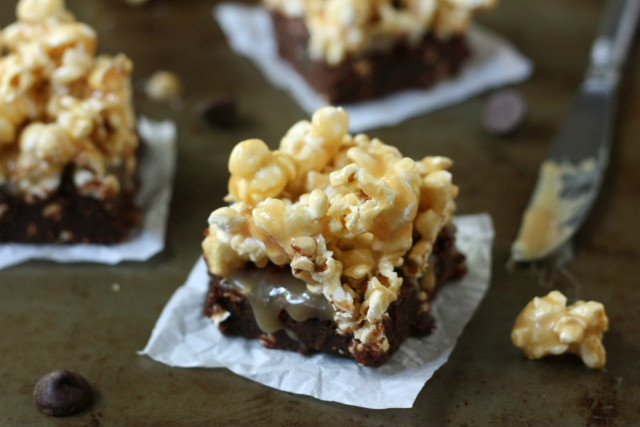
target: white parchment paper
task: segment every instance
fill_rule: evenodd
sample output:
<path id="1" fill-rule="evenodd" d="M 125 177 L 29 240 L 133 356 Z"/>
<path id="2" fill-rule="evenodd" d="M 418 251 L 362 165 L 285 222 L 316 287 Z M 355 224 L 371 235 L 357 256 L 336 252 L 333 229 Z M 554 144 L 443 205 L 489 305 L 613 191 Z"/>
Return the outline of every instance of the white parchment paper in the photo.
<path id="1" fill-rule="evenodd" d="M 256 340 L 224 337 L 211 320 L 203 316 L 202 312 L 209 281 L 203 258 L 197 261 L 185 283 L 179 287 L 163 310 L 153 330 L 149 341 L 141 354 L 168 365 L 176 367 L 224 367 L 237 374 L 273 388 L 288 392 L 312 396 L 319 399 L 375 409 L 411 407 L 420 391 L 436 370 L 446 362 L 461 332 L 482 299 L 489 285 L 491 265 L 491 251 L 494 234 L 491 218 L 486 214 L 456 217 L 458 247 L 468 256 L 469 273 L 463 280 L 448 284 L 441 289 L 432 308 L 436 321 L 436 328 L 431 336 L 408 339 L 388 363 L 379 368 L 360 367 L 352 360 L 321 354 L 305 356 L 290 351 L 266 349 Z"/>
<path id="2" fill-rule="evenodd" d="M 473 55 L 457 77 L 440 82 L 428 90 L 408 90 L 377 100 L 343 105 L 350 117 L 350 132 L 362 132 L 371 128 L 395 125 L 409 118 L 462 101 L 489 89 L 519 82 L 529 77 L 533 70 L 531 61 L 518 52 L 510 43 L 492 32 L 474 24 L 468 31 L 468 39 Z M 231 49 L 251 59 L 262 72 L 270 83 L 288 92 L 308 115 L 327 104 L 286 61 L 279 58 L 271 22 L 267 12 L 263 7 L 232 3 L 221 3 L 214 8 L 214 16 L 225 34 Z"/>
<path id="3" fill-rule="evenodd" d="M 142 139 L 146 142 L 145 153 L 139 166 L 141 188 L 138 197 L 138 203 L 142 210 L 142 227 L 132 231 L 131 236 L 122 243 L 110 245 L 86 244 L 61 245 L 49 244 L 26 244 L 10 243 L 0 244 L 0 269 L 33 259 L 61 262 L 91 262 L 107 264 L 116 264 L 122 261 L 144 261 L 163 250 L 165 242 L 165 234 L 173 185 L 173 179 L 176 161 L 176 127 L 173 121 L 164 121 L 160 122 L 141 117 L 138 123 L 138 130 Z"/>

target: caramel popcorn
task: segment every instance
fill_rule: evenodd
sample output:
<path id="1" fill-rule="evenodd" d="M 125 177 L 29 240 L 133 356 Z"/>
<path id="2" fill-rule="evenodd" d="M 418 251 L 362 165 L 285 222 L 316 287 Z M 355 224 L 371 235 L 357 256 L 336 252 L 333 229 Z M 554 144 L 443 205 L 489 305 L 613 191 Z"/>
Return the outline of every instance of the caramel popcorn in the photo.
<path id="1" fill-rule="evenodd" d="M 122 179 L 129 179 L 134 175 L 136 167 L 135 153 L 139 142 L 135 128 L 135 118 L 131 103 L 130 75 L 132 70 L 131 60 L 121 54 L 114 56 L 96 55 L 97 37 L 94 30 L 87 25 L 76 21 L 74 17 L 66 8 L 63 0 L 19 0 L 16 9 L 18 21 L 5 28 L 0 35 L 0 46 L 4 52 L 0 58 L 0 184 L 7 191 L 22 195 L 27 199 L 44 198 L 56 191 L 60 183 L 63 171 L 69 163 L 74 165 L 74 180 L 83 195 L 101 198 L 118 193 Z"/>
<path id="2" fill-rule="evenodd" d="M 303 17 L 310 34 L 310 56 L 315 59 L 322 58 L 332 64 L 338 63 L 347 55 L 374 49 L 383 49 L 396 39 L 405 38 L 417 43 L 429 30 L 444 38 L 464 32 L 467 28 L 474 11 L 492 7 L 498 0 L 313 0 L 263 0 L 267 7 L 277 10 L 294 17 Z"/>
<path id="3" fill-rule="evenodd" d="M 125 3 L 132 6 L 140 6 L 144 5 L 150 1 L 148 0 L 125 0 Z"/>
<path id="4" fill-rule="evenodd" d="M 386 350 L 388 343 L 382 329 L 382 320 L 389 305 L 397 299 L 402 282 L 395 269 L 402 266 L 410 277 L 420 278 L 429 265 L 429 256 L 438 232 L 452 220 L 458 189 L 447 170 L 453 163 L 445 157 L 427 157 L 417 162 L 402 155 L 396 148 L 362 134 L 348 134 L 349 117 L 342 108 L 324 107 L 316 112 L 310 121 L 299 121 L 283 136 L 278 150 L 270 150 L 265 142 L 255 139 L 243 141 L 234 147 L 229 160 L 229 193 L 226 198 L 230 205 L 215 210 L 210 215 L 208 232 L 203 244 L 205 258 L 211 273 L 225 277 L 249 261 L 262 268 L 268 264 L 289 265 L 294 276 L 304 281 L 311 293 L 324 295 L 334 308 L 338 327 L 346 333 L 352 333 L 360 343 Z"/>
<path id="5" fill-rule="evenodd" d="M 606 361 L 606 353 L 602 342 L 603 334 L 608 328 L 609 323 L 603 304 L 592 301 L 578 301 L 567 308 L 567 298 L 559 291 L 553 291 L 544 297 L 536 297 L 524 309 L 517 318 L 511 336 L 514 345 L 523 349 L 529 358 L 536 359 L 552 354 L 572 353 L 578 355 L 589 368 L 602 368 Z"/>
<path id="6" fill-rule="evenodd" d="M 153 73 L 146 83 L 145 86 L 145 93 L 152 99 L 163 102 L 169 102 L 175 100 L 180 96 L 182 89 L 182 85 L 180 79 L 174 72 L 164 70 L 160 70 Z"/>

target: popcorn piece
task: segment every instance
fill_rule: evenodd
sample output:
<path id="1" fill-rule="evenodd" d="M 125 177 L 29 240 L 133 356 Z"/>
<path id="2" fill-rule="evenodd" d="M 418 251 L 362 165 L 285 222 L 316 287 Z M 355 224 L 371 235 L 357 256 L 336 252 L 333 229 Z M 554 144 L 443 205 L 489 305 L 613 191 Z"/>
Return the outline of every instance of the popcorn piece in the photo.
<path id="1" fill-rule="evenodd" d="M 229 170 L 232 175 L 229 181 L 229 188 L 230 196 L 235 200 L 243 201 L 254 205 L 269 197 L 277 197 L 285 187 L 287 183 L 295 179 L 296 173 L 295 166 L 292 159 L 284 153 L 272 153 L 263 141 L 256 139 L 252 139 L 241 142 L 233 149 L 229 161 Z"/>
<path id="2" fill-rule="evenodd" d="M 148 0 L 125 0 L 125 3 L 131 6 L 140 6 L 144 5 L 150 1 Z"/>
<path id="3" fill-rule="evenodd" d="M 145 85 L 145 93 L 152 99 L 157 101 L 168 102 L 178 99 L 182 91 L 182 85 L 180 79 L 176 73 L 169 71 L 161 70 L 155 72 L 148 80 Z"/>
<path id="4" fill-rule="evenodd" d="M 378 48 L 377 42 L 386 38 L 407 38 L 415 43 L 428 31 L 433 29 L 438 36 L 445 38 L 465 31 L 473 14 L 477 10 L 492 7 L 498 0 L 314 0 L 264 0 L 267 7 L 279 10 L 292 17 L 305 17 L 305 22 L 310 34 L 310 54 L 313 59 L 324 58 L 329 64 L 336 64 L 348 55 Z"/>
<path id="5" fill-rule="evenodd" d="M 27 22 L 35 22 L 43 20 L 49 17 L 60 16 L 65 12 L 64 0 L 49 0 L 45 1 L 39 0 L 21 0 L 16 7 L 16 14 L 19 20 Z"/>
<path id="6" fill-rule="evenodd" d="M 606 353 L 602 341 L 603 334 L 608 328 L 609 322 L 602 304 L 594 301 L 578 301 L 567 308 L 566 304 L 567 298 L 559 291 L 553 291 L 544 297 L 536 297 L 524 309 L 517 318 L 511 335 L 512 341 L 516 346 L 523 349 L 529 358 L 536 359 L 551 354 L 561 354 L 566 352 L 579 355 L 587 366 L 594 368 L 602 368 L 606 361 Z"/>
<path id="7" fill-rule="evenodd" d="M 325 107 L 315 112 L 311 121 L 299 121 L 286 133 L 277 150 L 271 150 L 262 140 L 252 139 L 241 142 L 233 149 L 229 161 L 229 193 L 226 198 L 230 205 L 216 210 L 209 216 L 209 229 L 202 246 L 211 273 L 224 277 L 249 260 L 262 268 L 270 262 L 276 265 L 290 265 L 293 276 L 305 281 L 310 292 L 323 295 L 336 310 L 336 322 L 342 331 L 353 334 L 359 343 L 383 349 L 388 347 L 382 326 L 388 306 L 397 299 L 403 280 L 395 271 L 406 264 L 411 278 L 419 278 L 428 264 L 432 246 L 440 229 L 451 221 L 458 191 L 446 169 L 453 163 L 443 157 L 427 157 L 419 162 L 403 157 L 396 148 L 362 134 L 354 136 L 348 133 L 348 115 L 342 108 Z"/>

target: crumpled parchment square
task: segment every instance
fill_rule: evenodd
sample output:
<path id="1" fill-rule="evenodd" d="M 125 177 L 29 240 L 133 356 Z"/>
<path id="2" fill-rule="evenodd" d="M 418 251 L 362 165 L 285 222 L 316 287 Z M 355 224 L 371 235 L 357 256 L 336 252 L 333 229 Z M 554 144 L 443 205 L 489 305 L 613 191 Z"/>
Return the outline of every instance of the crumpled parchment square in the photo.
<path id="1" fill-rule="evenodd" d="M 462 280 L 450 283 L 441 288 L 432 307 L 437 326 L 431 335 L 419 338 L 409 338 L 392 357 L 388 363 L 379 368 L 361 367 L 354 360 L 323 354 L 305 356 L 292 351 L 265 349 L 258 340 L 223 336 L 211 320 L 202 314 L 209 281 L 206 266 L 202 258 L 197 261 L 185 283 L 177 289 L 163 310 L 144 349 L 139 353 L 170 366 L 187 368 L 192 367 L 216 368 L 224 367 L 239 375 L 273 388 L 288 392 L 307 395 L 323 400 L 375 409 L 411 407 L 420 391 L 438 368 L 446 362 L 459 336 L 488 289 L 491 271 L 491 253 L 494 234 L 491 218 L 487 213 L 453 218 L 457 228 L 457 247 L 466 254 L 469 272 Z"/>

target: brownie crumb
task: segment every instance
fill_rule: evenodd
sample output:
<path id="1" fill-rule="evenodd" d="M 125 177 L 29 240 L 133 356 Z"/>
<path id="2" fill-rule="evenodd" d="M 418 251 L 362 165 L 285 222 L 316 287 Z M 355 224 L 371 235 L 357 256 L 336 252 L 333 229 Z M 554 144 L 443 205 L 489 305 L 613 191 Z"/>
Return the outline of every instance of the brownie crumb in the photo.
<path id="1" fill-rule="evenodd" d="M 581 399 L 581 403 L 589 412 L 589 417 L 587 425 L 606 426 L 614 424 L 614 419 L 618 414 L 615 402 L 611 401 L 605 401 L 589 396 L 585 396 Z"/>

